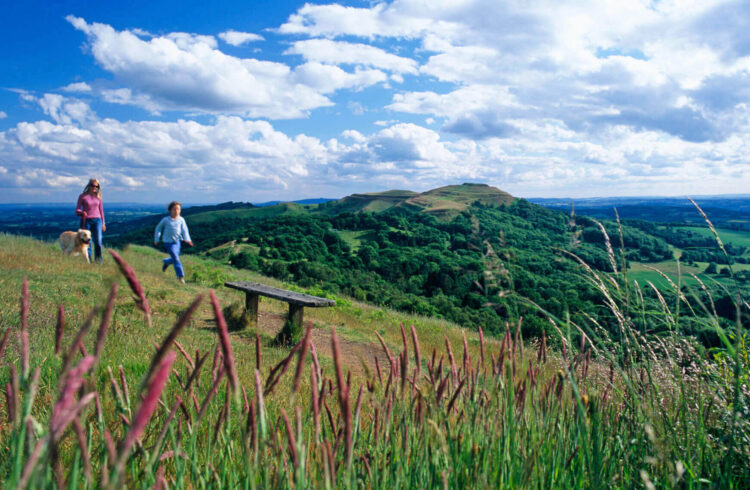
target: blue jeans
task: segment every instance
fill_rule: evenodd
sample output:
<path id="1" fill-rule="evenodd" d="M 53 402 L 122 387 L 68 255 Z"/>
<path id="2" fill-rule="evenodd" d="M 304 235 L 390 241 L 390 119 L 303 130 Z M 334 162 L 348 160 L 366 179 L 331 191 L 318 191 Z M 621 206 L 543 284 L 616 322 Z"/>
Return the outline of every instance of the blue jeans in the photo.
<path id="1" fill-rule="evenodd" d="M 91 231 L 91 243 L 88 250 L 89 259 L 91 259 L 93 248 L 94 256 L 97 262 L 102 262 L 102 220 L 99 218 L 90 218 L 86 220 L 85 227 Z"/>
<path id="2" fill-rule="evenodd" d="M 162 260 L 165 266 L 173 265 L 174 267 L 177 278 L 181 278 L 184 277 L 184 270 L 181 262 L 179 256 L 181 248 L 181 242 L 164 242 L 163 244 L 165 251 L 171 256 Z"/>

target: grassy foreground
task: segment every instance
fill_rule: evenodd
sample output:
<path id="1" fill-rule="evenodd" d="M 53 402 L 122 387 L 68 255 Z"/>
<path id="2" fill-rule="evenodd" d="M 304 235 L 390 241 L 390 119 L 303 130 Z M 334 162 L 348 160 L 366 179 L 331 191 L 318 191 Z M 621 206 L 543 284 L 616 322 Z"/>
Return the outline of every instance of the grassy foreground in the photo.
<path id="1" fill-rule="evenodd" d="M 587 272 L 622 331 L 615 339 L 598 329 L 550 318 L 561 354 L 549 353 L 545 340 L 533 346 L 522 342 L 519 319 L 509 319 L 509 328 L 501 342 L 467 336 L 451 325 L 370 308 L 337 297 L 341 305 L 329 311 L 312 311 L 306 337 L 296 346 L 284 349 L 270 346 L 271 336 L 229 332 L 220 305 L 238 299 L 225 290 L 209 295 L 199 282 L 180 288 L 159 272 L 158 253 L 140 247 L 123 253 L 122 277 L 112 259 L 99 269 L 57 255 L 52 245 L 0 235 L 0 336 L 0 380 L 5 388 L 5 402 L 0 409 L 0 476 L 6 488 L 153 487 L 443 487 L 705 487 L 744 488 L 750 486 L 750 434 L 748 404 L 748 353 L 739 323 L 736 333 L 720 331 L 727 343 L 720 353 L 699 355 L 689 340 L 675 337 L 652 338 L 638 327 L 643 315 L 659 315 L 666 324 L 679 322 L 680 296 L 660 312 L 643 311 L 639 294 L 620 273 Z M 372 355 L 358 363 L 346 351 L 365 345 Z M 188 258 L 188 270 L 209 266 Z M 261 307 L 283 311 L 283 305 L 268 303 Z M 384 338 L 376 352 L 376 332 Z M 747 304 L 740 303 L 738 310 L 748 314 Z M 710 312 L 710 299 L 699 295 Z"/>

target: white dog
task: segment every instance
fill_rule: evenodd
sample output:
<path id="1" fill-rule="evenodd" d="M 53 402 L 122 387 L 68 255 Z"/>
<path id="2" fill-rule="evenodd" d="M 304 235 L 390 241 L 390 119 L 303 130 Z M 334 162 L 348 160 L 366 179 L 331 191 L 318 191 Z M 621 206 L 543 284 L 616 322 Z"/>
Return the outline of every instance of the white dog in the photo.
<path id="1" fill-rule="evenodd" d="M 91 238 L 91 231 L 84 229 L 79 229 L 77 232 L 73 231 L 66 231 L 61 234 L 58 239 L 61 250 L 67 255 L 73 255 L 82 254 L 87 262 L 89 263 L 88 249 L 89 249 Z"/>

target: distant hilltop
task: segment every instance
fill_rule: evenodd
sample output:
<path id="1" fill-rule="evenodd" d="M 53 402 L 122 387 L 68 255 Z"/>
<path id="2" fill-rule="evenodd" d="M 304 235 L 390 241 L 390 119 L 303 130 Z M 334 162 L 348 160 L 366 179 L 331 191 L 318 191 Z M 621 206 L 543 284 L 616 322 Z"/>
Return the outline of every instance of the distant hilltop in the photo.
<path id="1" fill-rule="evenodd" d="M 320 209 L 330 214 L 336 214 L 344 212 L 381 212 L 394 207 L 405 207 L 420 212 L 430 214 L 440 219 L 450 219 L 477 202 L 487 205 L 493 205 L 498 206 L 512 203 L 516 199 L 511 195 L 487 184 L 465 183 L 460 185 L 451 185 L 438 188 L 421 193 L 405 190 L 392 190 L 383 192 L 355 194 L 343 198 L 337 201 L 332 201 L 322 204 Z"/>

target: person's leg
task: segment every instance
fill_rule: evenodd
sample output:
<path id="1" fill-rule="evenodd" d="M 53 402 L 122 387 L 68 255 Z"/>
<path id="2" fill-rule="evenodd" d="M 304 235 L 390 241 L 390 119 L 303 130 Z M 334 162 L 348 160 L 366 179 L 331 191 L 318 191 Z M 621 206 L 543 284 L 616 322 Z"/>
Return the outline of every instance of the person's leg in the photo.
<path id="1" fill-rule="evenodd" d="M 94 252 L 95 258 L 98 263 L 102 263 L 102 244 L 103 238 L 102 227 L 102 223 L 101 219 L 94 219 L 94 224 L 92 234 L 92 242 L 95 248 Z"/>
<path id="2" fill-rule="evenodd" d="M 84 223 L 85 229 L 86 229 L 90 231 L 92 238 L 91 242 L 89 243 L 88 252 L 87 250 L 89 260 L 89 264 L 91 262 L 94 245 L 93 240 L 94 233 L 93 228 L 94 228 L 92 220 L 86 220 L 85 225 Z"/>
<path id="3" fill-rule="evenodd" d="M 169 251 L 171 260 L 174 267 L 177 278 L 180 279 L 184 277 L 184 270 L 181 262 L 179 256 L 181 249 L 181 242 L 177 242 L 169 244 Z"/>
<path id="4" fill-rule="evenodd" d="M 87 219 L 85 226 L 91 233 L 91 242 L 88 249 L 89 260 L 91 260 L 93 254 L 97 261 L 101 262 L 102 234 L 102 227 L 101 220 L 97 218 L 93 218 L 88 220 Z"/>
<path id="5" fill-rule="evenodd" d="M 163 247 L 166 253 L 170 254 L 170 257 L 164 258 L 163 260 L 162 271 L 165 271 L 169 266 L 173 264 L 173 260 L 171 254 L 170 247 L 174 244 L 167 242 L 163 242 Z"/>

